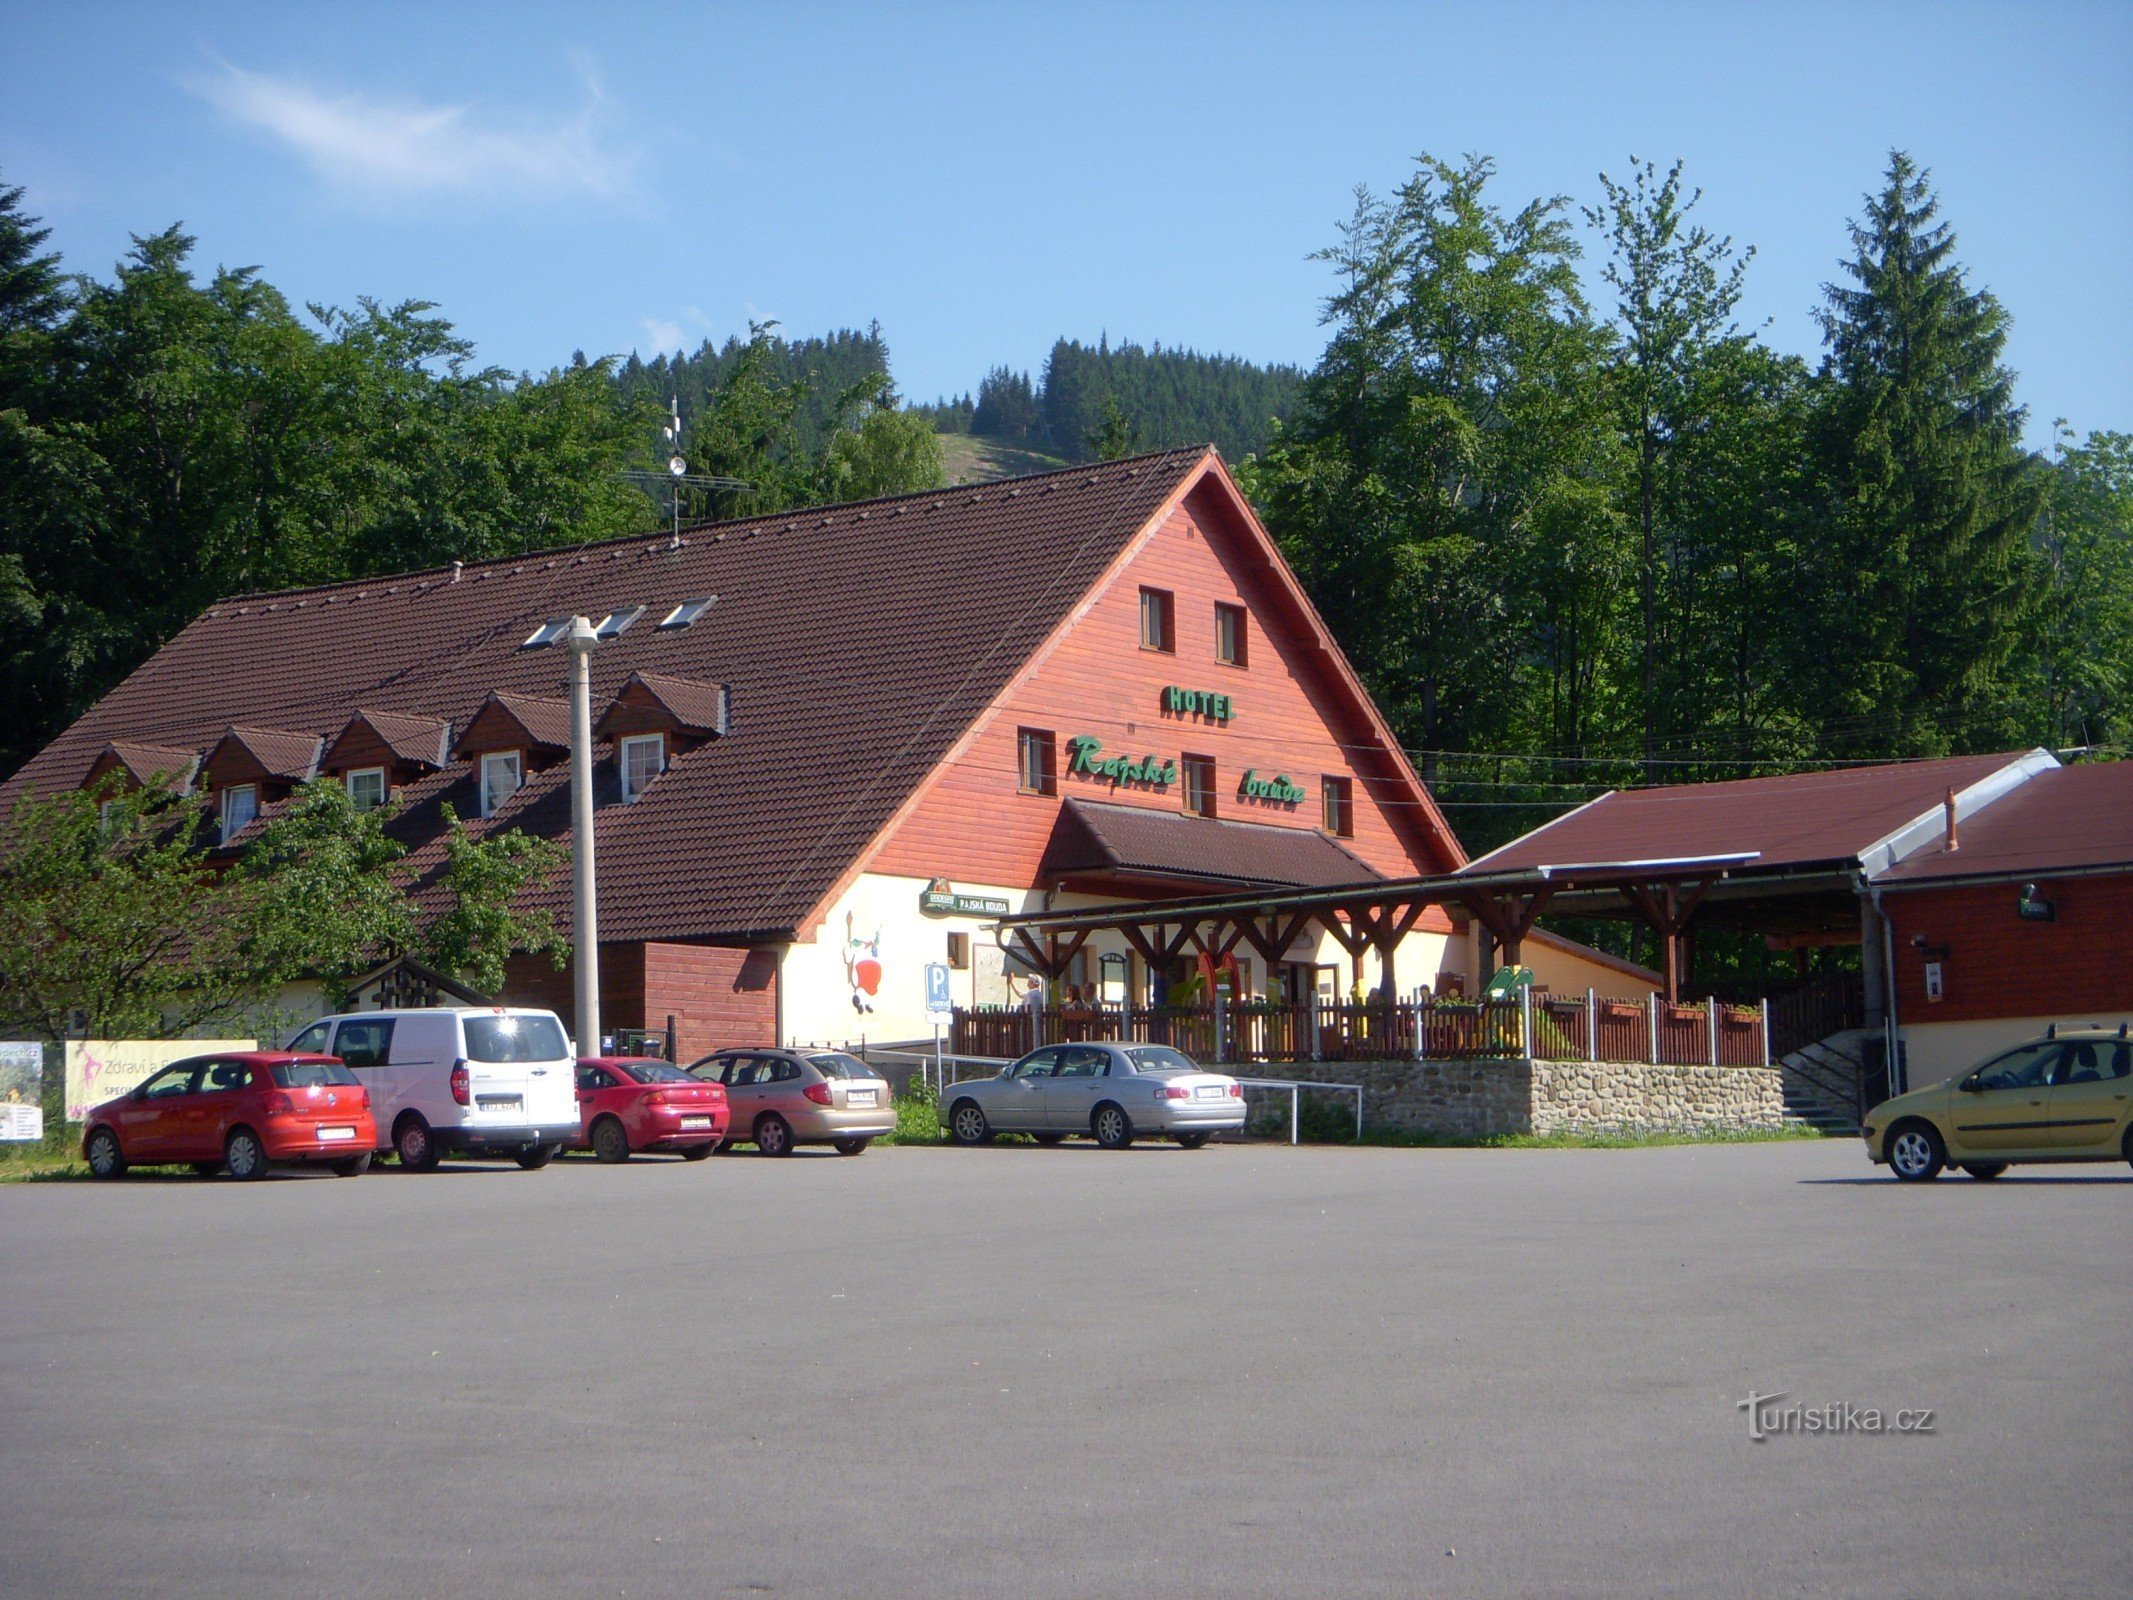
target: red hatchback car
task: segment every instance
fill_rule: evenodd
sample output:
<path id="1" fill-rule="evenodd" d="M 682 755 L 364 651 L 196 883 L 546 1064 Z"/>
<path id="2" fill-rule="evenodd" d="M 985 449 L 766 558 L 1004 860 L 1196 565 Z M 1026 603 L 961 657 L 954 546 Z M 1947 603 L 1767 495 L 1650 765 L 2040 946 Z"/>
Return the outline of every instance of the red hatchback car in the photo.
<path id="1" fill-rule="evenodd" d="M 114 1178 L 136 1165 L 189 1164 L 204 1175 L 226 1169 L 234 1179 L 255 1179 L 277 1163 L 323 1163 L 343 1177 L 367 1171 L 378 1140 L 365 1088 L 338 1058 L 285 1052 L 248 1052 L 184 1059 L 160 1071 L 126 1095 L 93 1108 L 86 1117 L 83 1155 L 95 1177 Z"/>
<path id="2" fill-rule="evenodd" d="M 580 1058 L 576 1072 L 582 1131 L 575 1148 L 590 1148 L 602 1163 L 620 1163 L 639 1150 L 672 1150 L 694 1161 L 708 1156 L 724 1138 L 730 1114 L 723 1085 L 705 1083 L 663 1060 L 629 1057 Z"/>

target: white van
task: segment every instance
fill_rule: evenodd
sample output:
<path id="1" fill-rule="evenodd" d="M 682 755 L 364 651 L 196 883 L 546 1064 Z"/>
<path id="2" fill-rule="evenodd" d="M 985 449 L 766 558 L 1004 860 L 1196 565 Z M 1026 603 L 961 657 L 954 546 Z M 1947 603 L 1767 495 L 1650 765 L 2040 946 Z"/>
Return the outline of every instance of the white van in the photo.
<path id="1" fill-rule="evenodd" d="M 501 1007 L 441 1007 L 332 1015 L 299 1030 L 286 1049 L 337 1055 L 368 1090 L 381 1150 L 389 1150 L 410 1170 L 429 1170 L 447 1152 L 510 1154 L 528 1170 L 544 1166 L 580 1129 L 571 1044 L 558 1017 L 551 1011 Z"/>

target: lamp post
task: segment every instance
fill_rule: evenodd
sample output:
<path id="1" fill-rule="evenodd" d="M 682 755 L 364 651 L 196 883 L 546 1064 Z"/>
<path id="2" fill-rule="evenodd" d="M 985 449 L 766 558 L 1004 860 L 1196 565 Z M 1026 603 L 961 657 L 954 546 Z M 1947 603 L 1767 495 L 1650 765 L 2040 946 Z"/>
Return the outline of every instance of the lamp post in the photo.
<path id="1" fill-rule="evenodd" d="M 588 617 L 573 616 L 566 641 L 571 661 L 571 778 L 574 915 L 572 939 L 575 959 L 575 1013 L 578 1053 L 601 1054 L 595 875 L 595 831 L 593 786 L 592 723 L 590 705 L 590 656 L 599 641 Z"/>

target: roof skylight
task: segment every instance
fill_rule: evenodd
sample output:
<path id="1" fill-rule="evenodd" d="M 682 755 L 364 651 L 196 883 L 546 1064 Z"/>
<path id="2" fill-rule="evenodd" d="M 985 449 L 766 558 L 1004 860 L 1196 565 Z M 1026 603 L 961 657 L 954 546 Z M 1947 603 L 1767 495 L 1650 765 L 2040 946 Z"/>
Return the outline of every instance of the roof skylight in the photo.
<path id="1" fill-rule="evenodd" d="M 568 615 L 549 617 L 529 636 L 522 642 L 521 649 L 543 647 L 560 639 L 568 632 L 572 618 Z"/>
<path id="2" fill-rule="evenodd" d="M 658 625 L 662 629 L 678 629 L 688 627 L 716 602 L 717 596 L 701 596 L 685 599 L 677 604 L 673 609 Z"/>
<path id="3" fill-rule="evenodd" d="M 626 630 L 647 608 L 642 605 L 628 605 L 613 610 L 602 619 L 595 629 L 596 636 L 603 639 L 616 637 Z"/>

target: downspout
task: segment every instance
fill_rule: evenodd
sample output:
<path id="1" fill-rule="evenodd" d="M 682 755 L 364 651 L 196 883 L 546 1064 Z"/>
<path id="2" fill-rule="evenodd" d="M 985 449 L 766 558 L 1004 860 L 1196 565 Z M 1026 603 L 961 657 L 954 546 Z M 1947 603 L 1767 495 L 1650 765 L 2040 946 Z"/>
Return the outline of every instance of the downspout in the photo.
<path id="1" fill-rule="evenodd" d="M 1883 934 L 1884 998 L 1884 1056 L 1892 1097 L 1907 1089 L 1907 1075 L 1900 1057 L 1892 927 L 1884 908 L 1881 886 L 1864 880 L 1862 874 L 1861 883 L 1874 907 Z"/>

